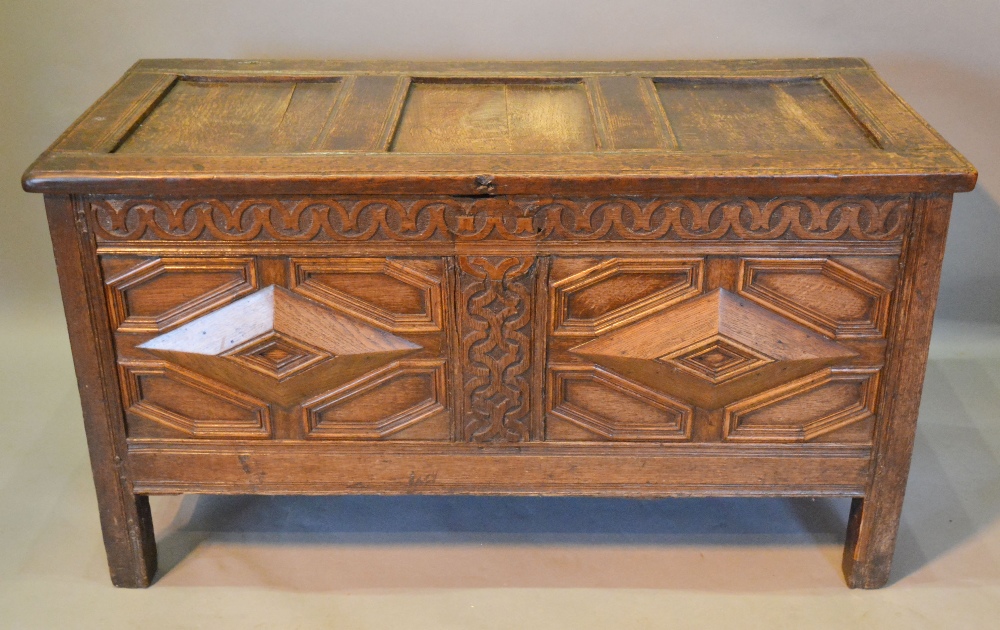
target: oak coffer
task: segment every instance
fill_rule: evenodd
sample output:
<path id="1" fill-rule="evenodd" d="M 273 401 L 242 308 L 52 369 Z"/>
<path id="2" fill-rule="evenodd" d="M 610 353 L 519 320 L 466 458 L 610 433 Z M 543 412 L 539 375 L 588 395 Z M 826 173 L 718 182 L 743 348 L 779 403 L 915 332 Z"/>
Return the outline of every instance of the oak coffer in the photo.
<path id="1" fill-rule="evenodd" d="M 22 184 L 44 194 L 80 391 L 112 580 L 117 586 L 146 586 L 157 566 L 148 495 L 164 493 L 432 493 L 620 496 L 853 496 L 843 565 L 849 586 L 878 588 L 888 579 L 912 448 L 952 194 L 975 186 L 976 171 L 857 58 L 617 63 L 384 63 L 169 60 L 140 61 L 29 168 Z"/>

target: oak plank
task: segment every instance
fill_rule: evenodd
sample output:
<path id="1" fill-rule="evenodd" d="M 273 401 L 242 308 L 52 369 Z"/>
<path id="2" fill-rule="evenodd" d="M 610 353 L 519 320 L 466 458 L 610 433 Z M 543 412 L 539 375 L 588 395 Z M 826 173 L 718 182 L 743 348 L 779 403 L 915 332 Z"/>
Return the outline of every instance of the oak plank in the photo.
<path id="1" fill-rule="evenodd" d="M 311 150 L 342 151 L 380 151 L 386 148 L 409 83 L 408 79 L 402 76 L 359 76 L 346 83 L 344 99 L 333 115 L 330 126 L 312 146 Z"/>
<path id="2" fill-rule="evenodd" d="M 603 137 L 609 150 L 650 150 L 677 149 L 677 142 L 648 78 L 630 76 L 598 76 L 588 83 L 594 93 L 595 106 L 594 112 L 604 133 Z"/>
<path id="3" fill-rule="evenodd" d="M 843 569 L 848 585 L 854 588 L 880 588 L 889 578 L 913 447 L 929 347 L 951 207 L 951 196 L 934 195 L 919 199 L 903 259 L 906 274 L 899 280 L 897 308 L 890 329 L 894 330 L 883 394 L 887 402 L 877 427 L 870 480 L 864 496 L 855 499 L 852 504 L 843 559 Z"/>
<path id="4" fill-rule="evenodd" d="M 46 207 L 80 393 L 87 439 L 100 513 L 102 530 L 112 582 L 117 586 L 133 588 L 149 586 L 156 571 L 157 558 L 151 513 L 147 497 L 135 492 L 132 478 L 124 463 L 126 458 L 125 427 L 110 330 L 105 315 L 107 308 L 100 282 L 92 235 L 80 219 L 79 204 L 68 197 L 46 197 Z"/>
<path id="5" fill-rule="evenodd" d="M 457 448 L 461 446 L 377 449 L 359 445 L 351 448 L 233 445 L 178 446 L 132 443 L 128 461 L 138 487 L 146 492 L 272 493 L 402 494 L 521 494 L 623 496 L 745 496 L 778 494 L 785 496 L 856 496 L 863 490 L 868 460 L 865 449 L 818 451 L 797 457 L 790 452 L 750 453 L 743 451 L 649 449 L 615 453 L 579 449 L 529 448 Z M 197 471 L 212 469 L 211 479 Z"/>

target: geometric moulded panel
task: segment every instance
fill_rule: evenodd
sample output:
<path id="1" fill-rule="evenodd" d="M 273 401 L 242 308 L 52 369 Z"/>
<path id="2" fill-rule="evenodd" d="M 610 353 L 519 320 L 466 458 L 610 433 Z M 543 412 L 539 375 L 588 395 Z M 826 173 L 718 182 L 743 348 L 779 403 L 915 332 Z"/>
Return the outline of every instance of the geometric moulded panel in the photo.
<path id="1" fill-rule="evenodd" d="M 267 437 L 271 434 L 270 416 L 267 404 L 253 397 L 179 368 L 152 362 L 132 362 L 121 365 L 122 381 L 124 385 L 124 402 L 127 413 L 194 437 L 243 438 L 256 438 Z M 130 437 L 146 437 L 138 425 L 134 430 L 130 421 L 129 431 Z"/>
<path id="2" fill-rule="evenodd" d="M 133 258 L 103 257 L 102 262 L 106 276 L 106 289 L 113 329 L 123 332 L 156 333 L 175 326 L 254 291 L 257 283 L 253 262 L 250 258 L 154 258 L 132 266 Z"/>
<path id="3" fill-rule="evenodd" d="M 572 353 L 609 368 L 628 379 L 707 409 L 714 409 L 856 356 L 854 351 L 754 303 L 721 289 L 693 298 L 570 349 Z"/>
<path id="4" fill-rule="evenodd" d="M 700 293 L 703 274 L 703 262 L 699 259 L 648 259 L 610 258 L 550 284 L 553 335 L 596 335 L 621 326 L 667 307 L 671 304 Z M 556 263 L 569 264 L 573 259 L 561 259 Z"/>
<path id="5" fill-rule="evenodd" d="M 832 337 L 878 338 L 884 336 L 889 314 L 890 290 L 834 260 L 823 258 L 797 259 L 742 259 L 740 265 L 738 293 L 774 311 Z"/>
<path id="6" fill-rule="evenodd" d="M 443 264 L 441 258 L 411 259 L 381 258 L 325 258 L 321 259 L 295 259 L 291 260 L 293 288 L 296 292 L 390 331 L 407 333 L 436 332 L 442 330 L 443 314 Z"/>
<path id="7" fill-rule="evenodd" d="M 303 410 L 306 434 L 310 438 L 351 440 L 356 439 L 377 439 L 450 440 L 451 427 L 446 409 L 445 361 L 436 360 L 404 360 L 393 363 L 303 404 Z"/>
<path id="8" fill-rule="evenodd" d="M 273 285 L 137 346 L 158 357 L 272 402 L 287 406 L 296 404 L 419 349 L 418 345 L 323 306 L 280 287 Z"/>
<path id="9" fill-rule="evenodd" d="M 717 385 L 774 362 L 772 358 L 721 334 L 717 334 L 691 346 L 687 346 L 658 358 L 656 360 L 677 369 L 684 370 L 713 384 Z"/>
<path id="10" fill-rule="evenodd" d="M 806 442 L 834 432 L 852 428 L 873 417 L 877 391 L 879 370 L 875 368 L 848 369 L 842 368 L 825 370 L 741 401 L 725 408 L 723 426 L 724 440 L 738 442 Z M 858 435 L 847 436 L 847 441 L 871 442 L 871 428 L 867 427 Z"/>
<path id="11" fill-rule="evenodd" d="M 545 436 L 546 441 L 685 441 L 690 439 L 693 410 L 689 405 L 594 366 L 564 365 L 550 365 Z"/>

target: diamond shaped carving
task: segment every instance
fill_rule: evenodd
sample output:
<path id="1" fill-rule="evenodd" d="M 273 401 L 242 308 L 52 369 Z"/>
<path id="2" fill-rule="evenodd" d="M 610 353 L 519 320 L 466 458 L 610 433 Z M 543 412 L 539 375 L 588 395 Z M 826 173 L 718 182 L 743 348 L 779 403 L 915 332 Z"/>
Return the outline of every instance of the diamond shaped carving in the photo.
<path id="1" fill-rule="evenodd" d="M 570 350 L 637 382 L 708 409 L 719 408 L 738 399 L 770 388 L 855 356 L 854 351 L 754 303 L 721 289 L 693 298 L 576 347 Z"/>
<path id="2" fill-rule="evenodd" d="M 254 339 L 224 355 L 253 369 L 280 380 L 302 371 L 317 363 L 334 355 L 276 332 Z"/>
<path id="3" fill-rule="evenodd" d="M 283 405 L 291 405 L 364 374 L 419 349 L 418 345 L 273 285 L 138 346 L 156 356 L 244 391 Z"/>
<path id="4" fill-rule="evenodd" d="M 692 348 L 686 348 L 659 358 L 658 361 L 686 370 L 715 384 L 724 382 L 769 363 L 774 360 L 749 347 L 720 335 L 716 335 Z"/>

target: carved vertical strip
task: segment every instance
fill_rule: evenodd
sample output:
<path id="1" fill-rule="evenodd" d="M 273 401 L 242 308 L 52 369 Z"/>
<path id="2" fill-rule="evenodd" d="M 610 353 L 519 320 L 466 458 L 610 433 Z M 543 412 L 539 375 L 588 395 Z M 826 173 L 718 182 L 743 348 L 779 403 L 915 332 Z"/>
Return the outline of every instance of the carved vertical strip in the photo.
<path id="1" fill-rule="evenodd" d="M 535 368 L 531 376 L 532 390 L 530 440 L 539 441 L 544 439 L 544 421 L 546 406 L 544 402 L 547 359 L 547 341 L 545 333 L 548 329 L 549 297 L 548 283 L 551 260 L 547 255 L 539 258 L 536 264 L 534 318 L 533 329 L 532 364 Z"/>
<path id="2" fill-rule="evenodd" d="M 533 256 L 459 256 L 459 286 L 462 301 L 459 322 L 463 363 L 462 390 L 464 412 L 462 418 L 464 440 L 480 442 L 521 442 L 531 438 L 532 344 L 533 297 L 538 266 Z"/>
<path id="3" fill-rule="evenodd" d="M 445 406 L 452 410 L 452 423 L 451 440 L 457 442 L 464 441 L 464 413 L 465 405 L 464 394 L 462 337 L 458 327 L 463 318 L 459 312 L 458 269 L 457 261 L 449 256 L 446 260 L 446 288 L 444 295 L 446 302 L 444 307 L 449 367 L 448 401 Z"/>

